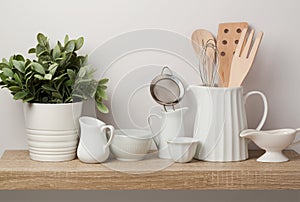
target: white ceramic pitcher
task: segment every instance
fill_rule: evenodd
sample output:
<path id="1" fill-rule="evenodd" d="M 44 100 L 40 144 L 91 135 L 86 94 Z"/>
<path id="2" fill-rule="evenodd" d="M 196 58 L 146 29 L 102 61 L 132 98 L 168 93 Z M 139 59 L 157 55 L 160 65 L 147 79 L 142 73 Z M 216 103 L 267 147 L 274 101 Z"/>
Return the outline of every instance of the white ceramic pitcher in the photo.
<path id="1" fill-rule="evenodd" d="M 223 162 L 232 161 L 240 161 L 248 158 L 248 141 L 239 136 L 240 132 L 247 128 L 247 122 L 245 108 L 245 100 L 251 95 L 257 94 L 261 96 L 264 104 L 264 112 L 261 121 L 255 130 L 260 130 L 262 127 L 266 119 L 268 109 L 266 97 L 260 91 L 252 91 L 243 96 L 243 87 L 229 88 L 218 88 L 193 85 L 188 87 L 196 99 L 197 107 L 194 128 L 194 137 L 200 140 L 196 153 L 195 158 L 202 160 L 209 161 Z"/>
<path id="2" fill-rule="evenodd" d="M 187 107 L 183 107 L 185 108 L 180 108 L 175 110 L 165 111 L 160 111 L 160 113 L 158 114 L 153 112 L 152 111 L 148 117 L 148 122 L 154 136 L 154 141 L 158 149 L 158 154 L 159 158 L 171 159 L 171 157 L 168 148 L 168 143 L 166 143 L 174 138 L 179 137 L 185 136 L 184 135 L 183 116 L 188 109 Z M 151 119 L 154 117 L 158 118 L 161 122 L 161 127 L 160 129 L 156 134 L 153 130 L 151 126 Z"/>
<path id="3" fill-rule="evenodd" d="M 107 125 L 103 122 L 95 118 L 91 117 L 82 117 L 78 119 L 80 124 L 81 134 L 80 139 L 77 151 L 77 155 L 80 161 L 87 163 L 100 163 L 106 161 L 109 156 L 109 146 L 114 136 L 114 127 L 110 125 Z M 110 129 L 110 137 L 108 142 L 106 136 L 106 129 Z"/>

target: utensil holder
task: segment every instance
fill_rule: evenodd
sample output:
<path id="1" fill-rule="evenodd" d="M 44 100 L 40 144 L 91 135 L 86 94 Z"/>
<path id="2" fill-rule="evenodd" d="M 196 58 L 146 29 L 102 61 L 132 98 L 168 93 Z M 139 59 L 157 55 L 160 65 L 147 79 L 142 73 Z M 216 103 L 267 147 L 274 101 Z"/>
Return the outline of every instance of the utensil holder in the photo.
<path id="1" fill-rule="evenodd" d="M 239 136 L 240 132 L 247 128 L 247 122 L 245 108 L 245 101 L 250 95 L 259 94 L 263 100 L 264 106 L 264 113 L 260 122 L 256 130 L 260 130 L 265 122 L 267 114 L 267 100 L 263 93 L 257 91 L 253 91 L 243 95 L 243 87 L 231 88 L 221 88 L 198 86 L 190 86 L 188 89 L 192 91 L 192 93 L 196 99 L 197 107 L 194 129 L 194 137 L 200 140 L 196 153 L 195 158 L 202 160 L 218 162 L 237 161 L 248 159 L 248 146 L 247 148 L 248 141 Z"/>

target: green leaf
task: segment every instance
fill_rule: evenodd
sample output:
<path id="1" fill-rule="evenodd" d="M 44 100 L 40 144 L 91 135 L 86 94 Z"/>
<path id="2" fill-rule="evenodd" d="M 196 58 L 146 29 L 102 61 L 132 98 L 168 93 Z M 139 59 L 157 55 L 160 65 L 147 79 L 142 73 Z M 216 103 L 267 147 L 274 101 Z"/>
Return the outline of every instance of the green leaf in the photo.
<path id="1" fill-rule="evenodd" d="M 7 81 L 5 82 L 11 85 L 19 85 L 16 81 L 9 78 L 8 78 L 4 81 Z"/>
<path id="2" fill-rule="evenodd" d="M 74 40 L 72 40 L 68 42 L 67 43 L 65 46 L 65 51 L 68 52 L 73 52 L 75 48 L 75 44 Z"/>
<path id="3" fill-rule="evenodd" d="M 84 42 L 84 38 L 82 37 L 78 38 L 75 42 L 75 51 L 78 50 L 83 46 Z"/>
<path id="4" fill-rule="evenodd" d="M 29 74 L 31 75 L 27 78 L 26 77 L 25 86 L 28 90 L 29 87 L 28 84 L 31 80 L 31 79 L 33 76 L 33 74 Z M 32 86 L 31 85 L 31 87 L 32 87 Z"/>
<path id="5" fill-rule="evenodd" d="M 104 85 L 101 85 L 97 87 L 100 88 L 104 90 L 108 89 L 106 88 L 108 87 Z"/>
<path id="6" fill-rule="evenodd" d="M 22 92 L 17 92 L 13 97 L 13 99 L 18 100 L 18 99 L 22 99 L 28 95 L 28 92 L 20 91 Z"/>
<path id="7" fill-rule="evenodd" d="M 61 51 L 59 46 L 57 45 L 56 45 L 53 50 L 52 55 L 54 59 L 58 58 L 60 55 Z"/>
<path id="8" fill-rule="evenodd" d="M 72 86 L 73 85 L 73 81 L 72 80 L 68 80 L 63 84 L 66 86 Z"/>
<path id="9" fill-rule="evenodd" d="M 52 63 L 54 64 L 50 65 L 48 69 L 50 75 L 51 74 L 53 77 L 57 69 L 58 65 L 57 63 Z"/>
<path id="10" fill-rule="evenodd" d="M 42 57 L 40 56 L 47 55 L 48 55 L 48 51 L 46 50 L 42 51 L 36 55 L 38 56 L 36 57 Z M 40 58 L 40 59 L 41 59 L 42 58 Z"/>
<path id="11" fill-rule="evenodd" d="M 8 89 L 11 91 L 20 91 L 22 88 L 19 86 L 10 86 Z"/>
<path id="12" fill-rule="evenodd" d="M 77 95 L 82 98 L 87 99 L 94 98 L 95 95 L 97 90 L 97 86 L 98 82 L 94 80 L 89 79 L 87 80 L 76 80 L 75 84 L 73 88 L 73 92 L 76 96 Z"/>
<path id="13" fill-rule="evenodd" d="M 67 75 L 67 73 L 63 73 L 65 74 L 61 74 L 60 76 L 54 78 L 53 81 L 60 80 L 65 76 Z"/>
<path id="14" fill-rule="evenodd" d="M 75 78 L 76 76 L 74 71 L 70 69 L 67 69 L 67 73 L 71 81 L 75 81 Z"/>
<path id="15" fill-rule="evenodd" d="M 4 63 L 8 65 L 9 67 L 9 63 L 4 57 L 2 60 L 2 63 Z"/>
<path id="16" fill-rule="evenodd" d="M 49 72 L 53 77 L 57 69 L 57 67 L 54 68 L 49 71 Z"/>
<path id="17" fill-rule="evenodd" d="M 86 74 L 86 69 L 84 68 L 80 68 L 79 73 L 78 71 L 78 76 L 79 78 L 83 78 Z"/>
<path id="18" fill-rule="evenodd" d="M 47 53 L 47 51 L 44 46 L 40 45 L 39 43 L 36 47 L 36 54 L 38 57 L 44 54 L 45 53 Z"/>
<path id="19" fill-rule="evenodd" d="M 80 67 L 85 65 L 87 62 L 87 55 L 85 56 L 78 56 L 78 60 L 81 62 L 79 62 L 80 64 L 79 63 L 80 66 Z"/>
<path id="20" fill-rule="evenodd" d="M 58 83 L 56 83 L 56 89 L 60 89 L 62 84 L 63 84 L 66 78 L 62 78 L 64 79 L 58 80 Z M 61 89 L 60 92 L 62 92 Z"/>
<path id="21" fill-rule="evenodd" d="M 0 70 L 2 70 L 4 68 L 10 68 L 9 65 L 3 62 L 1 63 L 0 64 Z"/>
<path id="22" fill-rule="evenodd" d="M 16 81 L 19 85 L 20 86 L 22 86 L 22 82 L 19 76 L 17 76 L 19 75 L 15 73 L 14 76 L 13 76 Z"/>
<path id="23" fill-rule="evenodd" d="M 46 47 L 48 42 L 47 39 L 48 38 L 41 33 L 39 33 L 38 32 L 37 39 L 39 43 L 40 45 L 41 43 L 41 45 Z"/>
<path id="24" fill-rule="evenodd" d="M 15 55 L 14 59 L 16 60 L 25 62 L 25 60 L 23 56 L 21 55 Z"/>
<path id="25" fill-rule="evenodd" d="M 30 60 L 26 60 L 25 65 L 25 72 L 28 71 L 28 70 L 31 66 L 31 61 Z"/>
<path id="26" fill-rule="evenodd" d="M 27 102 L 32 101 L 35 97 L 31 95 L 32 96 L 26 97 L 28 98 L 23 99 L 23 102 Z"/>
<path id="27" fill-rule="evenodd" d="M 8 68 L 3 68 L 2 70 L 5 76 L 9 77 L 13 77 L 14 74 L 12 70 Z"/>
<path id="28" fill-rule="evenodd" d="M 66 99 L 65 100 L 64 102 L 67 103 L 72 102 L 72 97 L 71 96 Z"/>
<path id="29" fill-rule="evenodd" d="M 13 65 L 12 60 L 13 62 L 14 56 L 11 56 L 9 59 L 9 66 L 12 67 Z"/>
<path id="30" fill-rule="evenodd" d="M 42 76 L 38 74 L 35 74 L 34 77 L 40 80 L 44 80 L 46 79 Z"/>
<path id="31" fill-rule="evenodd" d="M 45 75 L 45 71 L 43 66 L 41 64 L 34 62 L 32 62 L 31 65 L 35 71 L 43 75 Z"/>
<path id="32" fill-rule="evenodd" d="M 102 78 L 99 82 L 99 85 L 103 85 L 107 83 L 108 83 L 109 79 L 105 78 L 103 80 Z"/>
<path id="33" fill-rule="evenodd" d="M 6 76 L 2 73 L 0 73 L 0 77 L 1 81 L 4 81 L 2 82 L 6 81 L 7 77 L 8 76 Z"/>
<path id="34" fill-rule="evenodd" d="M 62 99 L 62 97 L 60 93 L 56 92 L 52 92 L 52 96 L 59 99 Z"/>
<path id="35" fill-rule="evenodd" d="M 52 79 L 52 75 L 50 74 L 45 74 L 44 78 L 47 80 L 51 80 Z"/>
<path id="36" fill-rule="evenodd" d="M 53 76 L 55 73 L 57 69 L 58 65 L 57 63 L 54 63 L 50 65 L 48 69 L 49 73 Z"/>
<path id="37" fill-rule="evenodd" d="M 108 113 L 109 111 L 109 110 L 104 104 L 100 102 L 96 102 L 97 109 L 101 112 L 104 113 Z"/>
<path id="38" fill-rule="evenodd" d="M 63 47 L 60 41 L 58 41 L 57 44 L 59 47 L 61 51 L 63 48 Z"/>
<path id="39" fill-rule="evenodd" d="M 48 69 L 50 71 L 58 67 L 58 64 L 56 63 L 54 63 L 50 65 Z"/>
<path id="40" fill-rule="evenodd" d="M 106 94 L 105 90 L 101 89 L 102 88 L 97 88 L 96 95 L 96 96 L 101 98 L 105 100 L 109 99 L 108 98 L 107 94 Z"/>
<path id="41" fill-rule="evenodd" d="M 19 72 L 24 73 L 25 73 L 25 62 L 23 61 L 13 60 L 12 62 L 14 66 Z"/>
<path id="42" fill-rule="evenodd" d="M 69 36 L 67 34 L 64 39 L 64 44 L 66 45 L 69 40 Z"/>
<path id="43" fill-rule="evenodd" d="M 55 89 L 49 85 L 48 84 L 44 84 L 43 86 L 42 84 L 42 88 L 45 90 L 50 91 L 54 91 L 55 93 L 56 89 Z"/>
<path id="44" fill-rule="evenodd" d="M 26 73 L 25 76 L 26 80 L 31 74 L 32 76 L 32 73 L 34 72 L 30 71 Z"/>
<path id="45" fill-rule="evenodd" d="M 36 48 L 31 48 L 28 50 L 28 54 L 31 54 L 36 53 Z"/>

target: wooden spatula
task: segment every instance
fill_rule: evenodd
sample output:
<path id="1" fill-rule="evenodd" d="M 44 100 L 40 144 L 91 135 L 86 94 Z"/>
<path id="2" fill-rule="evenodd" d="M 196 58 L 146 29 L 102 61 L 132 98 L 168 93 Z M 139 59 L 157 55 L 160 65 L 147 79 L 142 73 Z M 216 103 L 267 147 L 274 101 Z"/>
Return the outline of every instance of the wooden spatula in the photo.
<path id="1" fill-rule="evenodd" d="M 200 54 L 201 50 L 207 43 L 211 43 L 214 47 L 216 44 L 216 43 L 213 35 L 208 31 L 204 29 L 199 29 L 194 31 L 191 37 L 192 41 L 192 44 L 195 52 L 199 58 L 200 61 Z M 208 56 L 212 61 L 215 59 L 215 51 L 214 53 L 213 49 L 209 48 L 206 53 Z M 213 70 L 211 66 L 207 66 L 208 70 L 207 68 L 205 72 L 209 75 L 206 75 L 206 77 L 210 79 L 213 78 L 212 73 L 213 75 Z M 211 83 L 213 82 L 209 80 L 206 82 Z"/>
<path id="2" fill-rule="evenodd" d="M 259 32 L 256 38 L 252 47 L 252 49 L 250 49 L 252 42 L 252 41 L 254 34 L 254 30 L 251 30 L 250 35 L 249 33 L 248 40 L 246 37 L 247 29 L 243 29 L 239 42 L 236 48 L 235 53 L 232 60 L 230 75 L 229 83 L 229 87 L 237 87 L 241 85 L 244 79 L 252 66 L 253 63 L 262 38 L 263 34 L 262 32 Z M 243 49 L 243 44 L 245 44 L 245 46 Z"/>
<path id="3" fill-rule="evenodd" d="M 218 34 L 217 39 L 217 45 L 219 53 L 219 71 L 218 69 L 219 77 L 219 86 L 227 87 L 229 82 L 231 64 L 234 52 L 239 41 L 241 33 L 243 29 L 248 28 L 248 23 L 246 22 L 237 22 L 235 23 L 225 23 L 219 24 Z"/>

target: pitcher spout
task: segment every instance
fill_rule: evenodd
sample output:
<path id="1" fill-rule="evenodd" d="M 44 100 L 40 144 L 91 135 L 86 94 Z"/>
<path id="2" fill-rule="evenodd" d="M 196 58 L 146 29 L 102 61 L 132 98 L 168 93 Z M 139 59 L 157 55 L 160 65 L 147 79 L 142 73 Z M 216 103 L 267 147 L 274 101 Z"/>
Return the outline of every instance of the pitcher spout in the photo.
<path id="1" fill-rule="evenodd" d="M 196 89 L 200 86 L 196 85 L 189 85 L 186 90 L 189 91 L 194 92 L 196 90 L 198 90 Z"/>
<path id="2" fill-rule="evenodd" d="M 182 115 L 186 113 L 187 112 L 189 108 L 187 107 L 183 107 L 176 110 L 181 111 Z"/>
<path id="3" fill-rule="evenodd" d="M 190 92 L 191 94 L 198 103 L 200 101 L 204 99 L 202 98 L 210 98 L 211 94 L 210 91 L 217 90 L 215 89 L 220 90 L 217 88 L 204 86 L 198 85 L 189 85 L 187 88 L 187 92 Z"/>

